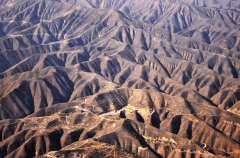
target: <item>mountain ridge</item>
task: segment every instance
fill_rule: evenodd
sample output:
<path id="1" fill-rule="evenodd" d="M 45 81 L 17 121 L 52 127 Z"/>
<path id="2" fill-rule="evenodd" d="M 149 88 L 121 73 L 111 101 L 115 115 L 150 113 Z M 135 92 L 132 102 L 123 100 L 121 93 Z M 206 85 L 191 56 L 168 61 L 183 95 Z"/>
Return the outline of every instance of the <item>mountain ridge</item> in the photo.
<path id="1" fill-rule="evenodd" d="M 108 157 L 208 157 L 239 157 L 240 141 L 239 136 L 240 76 L 240 1 L 183 0 L 160 0 L 150 1 L 136 0 L 132 1 L 126 0 L 114 1 L 98 0 L 43 0 L 25 1 L 13 0 L 9 1 L 3 0 L 0 5 L 0 157 L 89 157 L 93 156 Z"/>

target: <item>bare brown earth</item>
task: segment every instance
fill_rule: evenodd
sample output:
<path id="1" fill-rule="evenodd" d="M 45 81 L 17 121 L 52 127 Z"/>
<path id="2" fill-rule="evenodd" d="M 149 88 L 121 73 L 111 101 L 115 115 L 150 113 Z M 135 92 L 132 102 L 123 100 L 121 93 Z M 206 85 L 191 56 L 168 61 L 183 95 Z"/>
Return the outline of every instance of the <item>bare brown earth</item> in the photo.
<path id="1" fill-rule="evenodd" d="M 187 158 L 240 157 L 240 4 L 239 0 L 221 0 L 215 1 L 199 0 L 70 0 L 1 0 L 0 5 L 0 157 L 12 158 L 39 157 L 66 157 L 147 158 Z"/>

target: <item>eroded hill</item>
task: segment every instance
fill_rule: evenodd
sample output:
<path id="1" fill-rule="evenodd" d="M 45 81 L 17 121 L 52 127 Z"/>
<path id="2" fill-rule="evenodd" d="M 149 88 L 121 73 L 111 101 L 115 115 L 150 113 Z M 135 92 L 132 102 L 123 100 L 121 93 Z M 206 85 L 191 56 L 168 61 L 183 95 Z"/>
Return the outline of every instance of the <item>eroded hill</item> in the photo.
<path id="1" fill-rule="evenodd" d="M 240 138 L 240 28 L 240 1 L 179 0 L 173 1 L 157 0 L 153 1 L 133 0 L 26 0 L 2 0 L 0 4 L 0 139 L 0 157 L 98 157 L 144 157 L 148 158 L 161 157 L 240 157 Z"/>

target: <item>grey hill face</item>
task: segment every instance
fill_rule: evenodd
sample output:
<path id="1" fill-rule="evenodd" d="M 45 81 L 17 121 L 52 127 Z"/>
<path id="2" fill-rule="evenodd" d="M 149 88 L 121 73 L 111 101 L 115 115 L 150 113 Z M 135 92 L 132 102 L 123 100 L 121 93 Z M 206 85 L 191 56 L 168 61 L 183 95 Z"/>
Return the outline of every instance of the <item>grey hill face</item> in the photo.
<path id="1" fill-rule="evenodd" d="M 240 157 L 240 0 L 0 0 L 0 158 L 51 157 L 76 157 L 135 158 L 139 157 L 150 158 L 187 158 Z"/>

